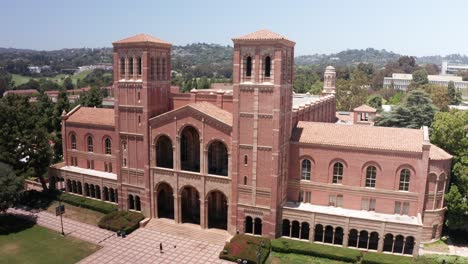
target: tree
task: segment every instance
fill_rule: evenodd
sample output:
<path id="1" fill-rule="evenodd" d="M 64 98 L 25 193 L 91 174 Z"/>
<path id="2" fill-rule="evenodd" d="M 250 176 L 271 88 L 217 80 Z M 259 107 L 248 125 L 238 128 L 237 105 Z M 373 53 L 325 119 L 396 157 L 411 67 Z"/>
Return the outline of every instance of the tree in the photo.
<path id="1" fill-rule="evenodd" d="M 37 102 L 38 114 L 42 117 L 40 120 L 40 126 L 46 128 L 49 133 L 53 132 L 54 130 L 54 109 L 55 107 L 52 101 L 47 94 L 45 94 L 44 90 L 40 89 L 39 88 L 39 93 L 37 97 Z"/>
<path id="2" fill-rule="evenodd" d="M 74 86 L 72 81 L 70 77 L 66 77 L 63 82 L 63 86 L 64 86 L 66 90 L 70 90 L 74 89 Z"/>
<path id="3" fill-rule="evenodd" d="M 450 102 L 450 98 L 448 92 L 447 87 L 439 85 L 431 84 L 425 84 L 418 87 L 428 93 L 434 104 L 436 106 L 442 111 L 448 111 L 448 106 Z"/>
<path id="4" fill-rule="evenodd" d="M 468 221 L 468 205 L 466 197 L 463 197 L 456 186 L 451 186 L 450 191 L 445 195 L 445 199 L 447 204 L 448 212 L 447 211 L 446 225 L 451 229 L 462 229 L 467 225 Z"/>
<path id="5" fill-rule="evenodd" d="M 450 101 L 449 102 L 450 105 L 458 105 L 461 101 L 461 95 L 460 93 L 456 91 L 455 85 L 453 81 L 450 81 L 448 84 L 448 96 Z"/>
<path id="6" fill-rule="evenodd" d="M 0 126 L 0 161 L 11 165 L 18 176 L 34 176 L 38 177 L 44 189 L 47 189 L 44 176 L 51 161 L 52 155 L 52 151 L 49 142 L 50 135 L 44 127 L 41 127 L 41 117 L 38 113 L 37 105 L 31 104 L 28 97 L 24 96 L 18 96 L 13 94 L 2 98 L 0 101 L 0 122 L 3 126 Z"/>
<path id="7" fill-rule="evenodd" d="M 336 82 L 337 92 L 337 106 L 338 110 L 345 111 L 350 111 L 355 108 L 365 103 L 368 94 L 369 80 L 365 74 L 357 69 L 355 69 L 351 75 L 351 80 L 346 80 L 340 79 Z"/>
<path id="8" fill-rule="evenodd" d="M 16 176 L 16 175 L 12 168 L 4 163 L 0 162 L 0 212 L 4 212 L 10 207 L 14 206 L 19 196 L 20 191 L 23 189 L 24 183 L 24 178 Z"/>
<path id="9" fill-rule="evenodd" d="M 2 97 L 4 92 L 11 89 L 13 85 L 12 78 L 11 74 L 0 68 L 0 98 Z"/>
<path id="10" fill-rule="evenodd" d="M 54 130 L 57 131 L 61 131 L 61 118 L 63 111 L 69 112 L 70 108 L 70 103 L 68 99 L 68 95 L 66 90 L 62 87 L 59 91 L 59 93 L 57 99 L 57 103 L 55 104 L 54 113 Z"/>
<path id="11" fill-rule="evenodd" d="M 92 87 L 91 89 L 80 96 L 80 100 L 79 100 L 81 105 L 87 107 L 93 107 L 102 108 L 103 94 L 101 90 L 95 87 Z"/>
<path id="12" fill-rule="evenodd" d="M 406 98 L 404 103 L 392 109 L 392 111 L 383 113 L 381 117 L 377 117 L 376 120 L 375 125 L 380 126 L 413 128 L 418 129 L 422 126 L 430 126 L 437 109 L 433 104 L 429 96 L 424 92 L 420 90 L 414 90 L 409 93 Z"/>
<path id="13" fill-rule="evenodd" d="M 428 75 L 426 70 L 425 69 L 421 69 L 413 72 L 413 81 L 416 86 L 417 87 L 421 85 L 424 85 L 428 83 Z"/>
<path id="14" fill-rule="evenodd" d="M 367 103 L 368 105 L 378 110 L 381 110 L 382 106 L 383 100 L 382 96 L 378 95 L 373 95 L 368 98 Z"/>
<path id="15" fill-rule="evenodd" d="M 431 130 L 431 142 L 436 145 L 442 148 L 454 156 L 451 183 L 457 185 L 459 191 L 464 195 L 468 195 L 468 139 L 467 135 L 468 121 L 468 111 L 461 111 L 453 110 L 449 112 L 440 112 L 435 115 Z"/>

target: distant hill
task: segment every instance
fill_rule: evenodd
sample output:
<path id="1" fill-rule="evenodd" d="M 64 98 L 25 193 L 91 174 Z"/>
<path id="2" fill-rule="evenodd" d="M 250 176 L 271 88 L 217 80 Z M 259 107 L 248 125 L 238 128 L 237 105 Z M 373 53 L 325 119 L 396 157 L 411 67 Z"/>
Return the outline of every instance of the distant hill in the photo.
<path id="1" fill-rule="evenodd" d="M 65 49 L 50 51 L 41 51 L 25 49 L 4 48 L 0 48 L 0 65 L 11 73 L 26 74 L 27 66 L 33 65 L 37 66 L 50 65 L 53 72 L 57 73 L 64 69 L 75 68 L 79 66 L 112 62 L 112 48 L 107 47 L 103 48 L 79 48 Z M 187 44 L 189 45 L 180 46 L 174 45 L 172 51 L 172 68 L 175 72 L 192 77 L 199 77 L 203 76 L 212 77 L 231 77 L 232 71 L 232 60 L 233 48 L 230 46 L 225 46 L 217 44 L 199 43 Z M 356 65 L 360 63 L 371 63 L 378 67 L 382 67 L 389 62 L 397 60 L 401 55 L 390 51 L 369 48 L 365 49 L 352 49 L 330 54 L 319 54 L 299 56 L 295 58 L 296 65 L 330 65 L 349 66 Z M 416 57 L 417 64 L 427 64 L 432 63 L 440 65 L 443 60 L 447 60 L 460 63 L 468 63 L 468 57 L 465 55 L 454 54 L 443 57 L 436 55 L 432 56 Z"/>

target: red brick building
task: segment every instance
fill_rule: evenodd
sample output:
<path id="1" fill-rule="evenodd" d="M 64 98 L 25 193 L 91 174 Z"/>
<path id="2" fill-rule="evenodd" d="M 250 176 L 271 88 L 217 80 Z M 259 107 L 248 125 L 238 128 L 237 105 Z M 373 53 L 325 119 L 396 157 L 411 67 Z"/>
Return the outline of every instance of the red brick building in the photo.
<path id="1" fill-rule="evenodd" d="M 294 42 L 273 32 L 262 30 L 234 39 L 233 89 L 193 90 L 185 95 L 170 89 L 171 44 L 144 34 L 114 42 L 114 109 L 77 107 L 64 115 L 62 126 L 64 162 L 51 167 L 51 174 L 56 177 L 58 187 L 70 192 L 118 204 L 120 209 L 141 211 L 146 217 L 174 219 L 175 223 L 193 223 L 205 228 L 225 229 L 232 234 L 237 232 L 272 237 L 284 236 L 311 241 L 402 254 L 417 254 L 418 243 L 440 237 L 445 210 L 443 200 L 451 164 L 451 156 L 430 143 L 427 127 L 419 130 L 336 124 L 335 73 L 333 66 L 327 67 L 324 78 L 324 90 L 321 96 L 293 93 Z"/>

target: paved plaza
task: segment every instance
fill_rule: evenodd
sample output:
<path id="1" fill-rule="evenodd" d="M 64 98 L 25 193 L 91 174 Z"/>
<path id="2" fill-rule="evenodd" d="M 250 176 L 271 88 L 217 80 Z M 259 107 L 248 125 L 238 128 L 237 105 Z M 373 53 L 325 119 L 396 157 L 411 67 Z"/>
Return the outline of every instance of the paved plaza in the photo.
<path id="1" fill-rule="evenodd" d="M 147 227 L 141 228 L 124 238 L 117 237 L 114 232 L 101 229 L 97 227 L 75 221 L 67 218 L 63 218 L 65 234 L 103 246 L 103 248 L 78 263 L 86 263 L 172 263 L 231 263 L 217 258 L 223 247 L 225 241 L 230 238 L 226 231 L 201 230 L 199 227 L 190 225 L 177 225 L 167 220 L 151 220 Z M 52 214 L 46 211 L 36 212 L 27 211 L 20 209 L 8 209 L 9 213 L 28 215 L 32 217 L 37 217 L 37 224 L 57 231 L 61 230 L 59 218 Z M 160 243 L 163 243 L 163 253 L 160 253 L 159 248 Z"/>

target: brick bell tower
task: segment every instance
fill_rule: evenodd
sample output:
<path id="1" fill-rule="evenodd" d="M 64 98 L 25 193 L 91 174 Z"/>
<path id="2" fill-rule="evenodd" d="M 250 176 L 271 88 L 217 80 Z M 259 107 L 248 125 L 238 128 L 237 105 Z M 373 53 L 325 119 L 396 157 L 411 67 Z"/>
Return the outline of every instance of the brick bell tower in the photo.
<path id="1" fill-rule="evenodd" d="M 266 30 L 261 30 L 234 39 L 234 65 L 233 70 L 234 98 L 232 146 L 233 150 L 232 193 L 232 216 L 231 223 L 236 223 L 236 229 L 240 232 L 259 234 L 270 237 L 275 237 L 280 234 L 281 208 L 286 199 L 289 144 L 291 133 L 294 51 L 295 43 L 276 33 Z"/>
<path id="2" fill-rule="evenodd" d="M 114 63 L 114 92 L 115 102 L 114 106 L 115 118 L 115 128 L 119 142 L 113 144 L 115 153 L 117 153 L 118 195 L 120 209 L 141 211 L 148 217 L 152 217 L 152 201 L 150 193 L 150 177 L 149 170 L 151 143 L 148 120 L 169 110 L 169 99 L 171 60 L 170 53 L 172 44 L 147 35 L 142 34 L 117 41 L 113 43 L 114 51 L 113 55 Z"/>

